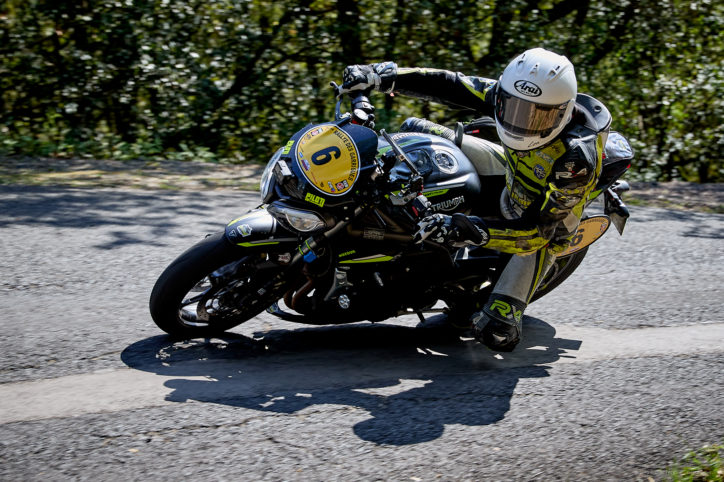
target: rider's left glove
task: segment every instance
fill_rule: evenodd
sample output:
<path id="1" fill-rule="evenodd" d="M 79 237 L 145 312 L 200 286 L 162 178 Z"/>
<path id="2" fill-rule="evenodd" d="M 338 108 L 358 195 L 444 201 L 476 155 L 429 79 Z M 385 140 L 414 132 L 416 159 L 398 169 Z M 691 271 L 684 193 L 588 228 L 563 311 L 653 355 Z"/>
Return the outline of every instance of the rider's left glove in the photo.
<path id="1" fill-rule="evenodd" d="M 418 223 L 418 229 L 413 238 L 413 242 L 418 243 L 427 240 L 433 241 L 440 244 L 446 244 L 453 247 L 462 247 L 470 245 L 477 246 L 483 246 L 487 244 L 489 240 L 489 233 L 487 227 L 482 219 L 475 217 L 469 217 L 457 212 L 451 216 L 437 213 L 423 218 Z"/>
<path id="2" fill-rule="evenodd" d="M 392 92 L 397 75 L 397 65 L 393 62 L 384 62 L 368 65 L 352 65 L 348 66 L 344 69 L 342 90 L 346 92 L 357 91 L 362 91 L 372 89 L 387 93 Z"/>

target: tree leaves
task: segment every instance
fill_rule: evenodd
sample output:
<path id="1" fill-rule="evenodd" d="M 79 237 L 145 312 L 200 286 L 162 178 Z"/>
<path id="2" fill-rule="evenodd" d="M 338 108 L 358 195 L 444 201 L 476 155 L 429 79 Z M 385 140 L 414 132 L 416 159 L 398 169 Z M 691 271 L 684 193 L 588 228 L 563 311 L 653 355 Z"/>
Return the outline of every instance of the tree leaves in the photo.
<path id="1" fill-rule="evenodd" d="M 510 58 L 529 47 L 542 46 L 567 55 L 575 63 L 581 89 L 605 102 L 614 115 L 613 127 L 630 136 L 638 152 L 637 176 L 652 179 L 722 180 L 724 97 L 722 41 L 724 6 L 711 0 L 631 0 L 613 3 L 596 0 L 497 0 L 440 2 L 425 0 L 299 0 L 279 3 L 266 0 L 98 0 L 94 1 L 6 0 L 0 19 L 0 153 L 106 157 L 116 155 L 186 157 L 194 154 L 238 161 L 263 161 L 303 124 L 331 119 L 333 103 L 329 80 L 339 81 L 345 64 L 393 60 L 404 66 L 428 66 L 496 78 Z M 427 116 L 442 123 L 465 119 L 441 106 L 399 97 L 378 96 L 378 119 L 394 130 L 407 115 Z"/>

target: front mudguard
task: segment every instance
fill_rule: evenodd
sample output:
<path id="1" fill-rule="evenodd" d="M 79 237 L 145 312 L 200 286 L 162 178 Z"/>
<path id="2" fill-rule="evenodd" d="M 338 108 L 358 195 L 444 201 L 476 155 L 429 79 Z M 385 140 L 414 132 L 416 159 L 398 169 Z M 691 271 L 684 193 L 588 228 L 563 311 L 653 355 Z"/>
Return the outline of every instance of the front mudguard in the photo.
<path id="1" fill-rule="evenodd" d="M 288 245 L 293 247 L 299 244 L 299 240 L 297 235 L 281 226 L 273 216 L 263 207 L 259 207 L 228 223 L 225 229 L 225 238 L 231 244 L 243 248 L 249 248 L 278 245 Z"/>

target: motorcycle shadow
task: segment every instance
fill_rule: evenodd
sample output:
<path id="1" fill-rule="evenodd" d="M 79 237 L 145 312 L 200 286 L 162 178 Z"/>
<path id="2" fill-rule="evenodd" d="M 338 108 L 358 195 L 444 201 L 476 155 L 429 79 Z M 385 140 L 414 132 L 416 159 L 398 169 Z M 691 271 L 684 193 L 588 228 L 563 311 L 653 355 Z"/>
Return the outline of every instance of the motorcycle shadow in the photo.
<path id="1" fill-rule="evenodd" d="M 510 401 L 519 379 L 548 377 L 548 365 L 580 347 L 581 341 L 556 338 L 554 327 L 530 316 L 524 319 L 524 339 L 513 353 L 497 353 L 451 330 L 438 316 L 416 327 L 385 324 L 361 324 L 267 331 L 250 337 L 231 333 L 222 337 L 175 342 L 162 335 L 135 342 L 123 351 L 121 358 L 129 367 L 173 378 L 164 384 L 171 390 L 165 399 L 178 402 L 192 400 L 276 413 L 293 414 L 316 405 L 334 404 L 366 410 L 370 418 L 353 423 L 353 431 L 359 438 L 379 444 L 405 445 L 431 441 L 441 436 L 447 424 L 486 425 L 500 421 L 510 409 Z M 351 411 L 352 418 L 358 419 L 360 412 Z M 205 377 L 190 380 L 183 377 Z"/>

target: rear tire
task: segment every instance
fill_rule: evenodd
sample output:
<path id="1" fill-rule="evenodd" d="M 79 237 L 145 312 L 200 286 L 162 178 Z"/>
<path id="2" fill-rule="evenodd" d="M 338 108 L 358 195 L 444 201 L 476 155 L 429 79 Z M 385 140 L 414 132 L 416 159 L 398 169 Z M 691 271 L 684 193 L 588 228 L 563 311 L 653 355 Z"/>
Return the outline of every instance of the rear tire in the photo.
<path id="1" fill-rule="evenodd" d="M 556 259 L 554 263 L 542 281 L 531 299 L 531 303 L 537 300 L 550 292 L 557 287 L 571 275 L 583 260 L 587 252 L 588 246 L 568 256 Z"/>
<path id="2" fill-rule="evenodd" d="M 243 251 L 227 242 L 224 233 L 220 232 L 205 238 L 182 254 L 167 267 L 157 281 L 151 293 L 149 306 L 152 317 L 157 326 L 170 335 L 177 338 L 205 337 L 225 331 L 257 315 L 280 298 L 284 287 L 278 286 L 260 296 L 255 292 L 264 280 L 268 281 L 283 268 L 258 270 L 258 265 L 266 259 L 262 252 L 254 252 L 244 257 Z M 224 271 L 230 272 L 224 277 Z"/>

